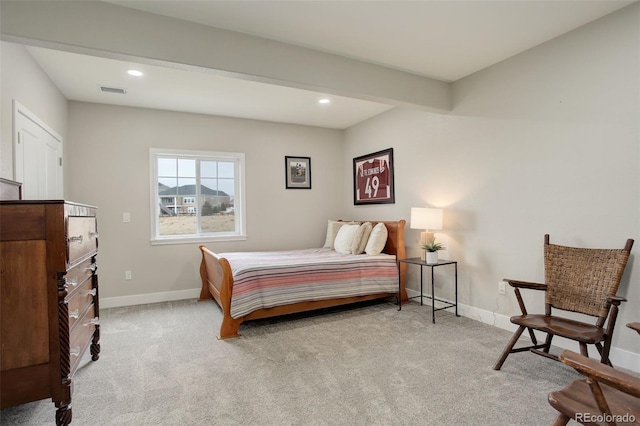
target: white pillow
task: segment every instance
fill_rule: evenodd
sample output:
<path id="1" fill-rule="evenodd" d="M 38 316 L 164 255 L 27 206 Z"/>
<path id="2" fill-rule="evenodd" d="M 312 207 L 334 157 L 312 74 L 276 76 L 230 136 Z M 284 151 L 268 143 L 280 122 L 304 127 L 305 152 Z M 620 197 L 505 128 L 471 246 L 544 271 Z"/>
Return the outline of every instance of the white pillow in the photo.
<path id="1" fill-rule="evenodd" d="M 368 240 L 372 230 L 372 224 L 369 222 L 364 222 L 359 228 L 354 238 L 352 246 L 352 254 L 360 254 L 364 253 Z"/>
<path id="2" fill-rule="evenodd" d="M 385 246 L 387 241 L 388 233 L 386 226 L 382 223 L 378 223 L 372 230 L 365 248 L 365 253 L 368 255 L 376 255 L 381 253 Z"/>
<path id="3" fill-rule="evenodd" d="M 322 248 L 334 249 L 334 242 L 336 237 L 339 230 L 342 226 L 347 224 L 349 225 L 360 224 L 360 222 L 350 221 L 352 222 L 344 221 L 340 221 L 328 220 L 327 230 L 325 242 Z"/>
<path id="4" fill-rule="evenodd" d="M 341 222 L 330 220 L 328 220 L 326 239 L 323 248 L 327 248 L 332 249 L 334 248 L 334 241 L 336 237 L 339 230 L 346 222 Z"/>
<path id="5" fill-rule="evenodd" d="M 340 228 L 334 242 L 334 248 L 336 252 L 343 254 L 351 254 L 352 250 L 353 241 L 355 236 L 357 232 L 361 225 L 344 225 L 340 227 Z"/>

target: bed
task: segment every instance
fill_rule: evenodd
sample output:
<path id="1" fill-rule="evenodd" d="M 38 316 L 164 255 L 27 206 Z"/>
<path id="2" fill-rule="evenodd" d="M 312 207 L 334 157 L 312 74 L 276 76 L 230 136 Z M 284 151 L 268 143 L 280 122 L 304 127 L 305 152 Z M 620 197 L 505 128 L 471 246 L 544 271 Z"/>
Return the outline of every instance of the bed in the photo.
<path id="1" fill-rule="evenodd" d="M 203 245 L 199 246 L 202 256 L 200 271 L 202 285 L 200 301 L 214 299 L 222 309 L 223 317 L 218 339 L 239 337 L 239 327 L 244 321 L 284 315 L 384 298 L 397 297 L 399 289 L 403 301 L 407 299 L 405 285 L 406 267 L 404 263 L 398 271 L 397 260 L 406 258 L 404 238 L 405 220 L 394 221 L 370 222 L 372 226 L 382 224 L 387 230 L 386 242 L 379 255 L 355 254 L 341 254 L 330 248 L 310 249 L 289 251 L 224 253 L 216 254 Z M 259 291 L 271 292 L 255 294 L 259 286 Z"/>

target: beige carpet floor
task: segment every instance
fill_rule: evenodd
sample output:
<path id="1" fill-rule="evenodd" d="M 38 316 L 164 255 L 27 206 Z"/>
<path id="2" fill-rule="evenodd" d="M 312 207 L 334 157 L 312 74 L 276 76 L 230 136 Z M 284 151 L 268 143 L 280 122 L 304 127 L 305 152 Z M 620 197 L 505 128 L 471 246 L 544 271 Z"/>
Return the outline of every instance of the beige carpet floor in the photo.
<path id="1" fill-rule="evenodd" d="M 92 363 L 87 356 L 75 377 L 75 393 L 73 399 L 73 425 L 549 425 L 555 417 L 555 411 L 547 402 L 547 393 L 563 387 L 579 375 L 562 364 L 528 353 L 512 354 L 498 373 L 491 368 L 511 333 L 445 311 L 437 312 L 437 324 L 431 324 L 429 307 L 411 303 L 400 311 L 391 303 L 368 304 L 346 309 L 335 309 L 316 314 L 250 322 L 241 326 L 242 338 L 220 341 L 215 338 L 222 317 L 215 302 L 189 300 L 106 310 L 101 311 L 102 349 L 100 360 Z M 4 425 L 54 425 L 55 408 L 49 399 L 6 409 L 0 412 L 0 423 Z"/>

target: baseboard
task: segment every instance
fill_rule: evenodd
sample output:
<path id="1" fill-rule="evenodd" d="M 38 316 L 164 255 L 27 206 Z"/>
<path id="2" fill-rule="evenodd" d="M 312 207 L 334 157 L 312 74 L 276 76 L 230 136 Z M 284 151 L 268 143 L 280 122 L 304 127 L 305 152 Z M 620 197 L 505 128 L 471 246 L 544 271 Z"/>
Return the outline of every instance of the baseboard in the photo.
<path id="1" fill-rule="evenodd" d="M 458 306 L 459 314 L 465 317 L 491 325 L 496 327 L 514 332 L 518 327 L 510 322 L 509 316 L 503 315 L 462 304 Z M 610 356 L 611 361 L 614 366 L 640 373 L 640 354 L 615 347 L 611 347 Z M 556 336 L 553 340 L 553 346 L 574 351 L 579 352 L 578 344 L 574 341 Z M 590 357 L 596 358 L 597 352 L 593 347 L 589 347 Z M 545 341 L 542 333 L 538 336 L 540 341 Z M 592 349 L 595 353 L 591 353 Z"/>
<path id="2" fill-rule="evenodd" d="M 128 296 L 100 298 L 100 309 L 129 306 L 163 302 L 199 298 L 201 289 L 192 289 L 157 293 L 143 294 Z"/>

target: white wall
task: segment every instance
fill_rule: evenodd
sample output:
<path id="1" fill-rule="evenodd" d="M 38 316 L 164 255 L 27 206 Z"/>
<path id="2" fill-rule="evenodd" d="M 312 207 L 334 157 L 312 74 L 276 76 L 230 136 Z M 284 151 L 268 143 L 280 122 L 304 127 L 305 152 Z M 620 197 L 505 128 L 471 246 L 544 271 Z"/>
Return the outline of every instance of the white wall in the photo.
<path id="1" fill-rule="evenodd" d="M 504 277 L 543 281 L 542 249 L 544 233 L 550 233 L 552 243 L 581 246 L 622 248 L 629 237 L 638 241 L 618 293 L 629 300 L 622 308 L 613 345 L 623 350 L 640 353 L 640 339 L 623 325 L 628 322 L 640 320 L 640 86 L 640 5 L 636 4 L 455 83 L 453 112 L 447 115 L 396 109 L 348 129 L 345 133 L 345 170 L 351 170 L 351 158 L 388 147 L 395 148 L 396 205 L 353 207 L 351 178 L 343 185 L 347 217 L 408 217 L 412 206 L 436 206 L 445 208 L 445 229 L 435 234 L 449 248 L 443 255 L 460 261 L 461 303 L 471 307 L 470 312 L 493 312 L 502 318 L 519 312 L 512 291 L 505 296 L 498 296 L 496 283 Z M 408 255 L 418 255 L 417 246 L 418 231 L 407 230 Z M 544 309 L 541 295 L 532 294 L 526 298 L 538 309 Z M 435 290 L 447 295 L 448 287 Z"/>
<path id="2" fill-rule="evenodd" d="M 13 99 L 15 99 L 66 140 L 68 109 L 67 102 L 62 94 L 27 51 L 24 46 L 6 42 L 0 42 L 0 81 L 0 177 L 14 179 L 13 160 Z"/>
<path id="3" fill-rule="evenodd" d="M 66 176 L 69 183 L 69 199 L 98 206 L 100 242 L 100 289 L 103 306 L 198 296 L 200 286 L 198 244 L 150 246 L 149 148 L 159 148 L 243 152 L 246 156 L 246 195 L 248 240 L 239 242 L 207 243 L 215 252 L 321 247 L 324 241 L 327 219 L 338 217 L 342 195 L 342 171 L 334 166 L 336 159 L 342 158 L 342 131 L 294 125 L 212 116 L 74 102 L 70 102 L 70 119 Z M 311 157 L 312 190 L 285 190 L 285 155 Z M 131 223 L 122 223 L 122 212 L 131 212 Z M 140 298 L 135 295 L 161 293 L 156 299 Z M 133 280 L 124 281 L 124 270 L 132 270 Z"/>

